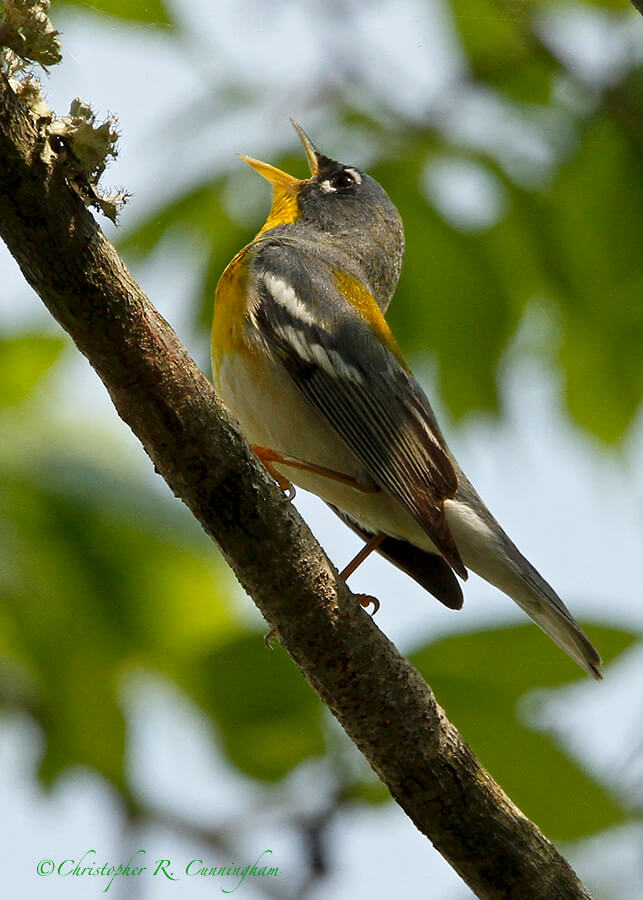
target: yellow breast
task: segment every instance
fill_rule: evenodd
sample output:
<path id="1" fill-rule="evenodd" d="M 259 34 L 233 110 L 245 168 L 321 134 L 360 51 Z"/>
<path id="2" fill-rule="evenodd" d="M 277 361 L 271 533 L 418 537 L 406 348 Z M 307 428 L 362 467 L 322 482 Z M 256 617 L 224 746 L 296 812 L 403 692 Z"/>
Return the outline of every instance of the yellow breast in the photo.
<path id="1" fill-rule="evenodd" d="M 218 283 L 215 296 L 214 312 L 212 330 L 212 360 L 215 373 L 224 354 L 230 352 L 241 352 L 249 349 L 244 335 L 245 327 L 245 320 L 248 310 L 249 265 L 254 245 L 250 244 L 237 253 L 223 273 Z"/>

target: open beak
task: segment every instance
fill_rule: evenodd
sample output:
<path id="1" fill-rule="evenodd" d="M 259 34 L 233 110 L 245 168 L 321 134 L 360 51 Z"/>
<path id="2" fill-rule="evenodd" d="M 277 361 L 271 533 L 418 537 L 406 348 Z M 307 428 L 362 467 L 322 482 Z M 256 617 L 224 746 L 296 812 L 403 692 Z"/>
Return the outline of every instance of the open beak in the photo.
<path id="1" fill-rule="evenodd" d="M 260 161 L 242 154 L 239 154 L 241 158 L 272 184 L 274 189 L 280 189 L 287 194 L 294 197 L 296 193 L 296 188 L 302 181 L 296 178 L 268 163 Z"/>
<path id="2" fill-rule="evenodd" d="M 322 157 L 308 136 L 300 126 L 293 119 L 289 119 L 298 135 L 305 149 L 311 174 L 313 178 L 318 174 Z"/>
<path id="3" fill-rule="evenodd" d="M 301 180 L 296 178 L 269 164 L 239 153 L 241 158 L 272 184 L 274 188 L 279 188 L 290 196 L 295 196 L 297 187 L 301 184 Z M 299 137 L 305 150 L 312 178 L 315 177 L 319 171 L 321 161 L 324 157 L 316 148 L 306 133 L 292 118 L 291 122 Z"/>
<path id="4" fill-rule="evenodd" d="M 267 220 L 259 234 L 276 226 L 294 222 L 299 217 L 298 194 L 301 186 L 306 180 L 296 178 L 268 163 L 240 154 L 241 158 L 266 179 L 273 186 L 273 201 L 271 210 Z M 312 142 L 300 126 L 291 119 L 292 124 L 301 140 L 305 150 L 313 179 L 318 173 L 322 162 L 325 158 L 315 147 Z"/>
<path id="5" fill-rule="evenodd" d="M 303 181 L 269 164 L 244 155 L 239 153 L 241 158 L 259 173 L 272 185 L 273 191 L 272 207 L 269 216 L 259 234 L 276 226 L 295 222 L 299 215 L 297 195 Z"/>

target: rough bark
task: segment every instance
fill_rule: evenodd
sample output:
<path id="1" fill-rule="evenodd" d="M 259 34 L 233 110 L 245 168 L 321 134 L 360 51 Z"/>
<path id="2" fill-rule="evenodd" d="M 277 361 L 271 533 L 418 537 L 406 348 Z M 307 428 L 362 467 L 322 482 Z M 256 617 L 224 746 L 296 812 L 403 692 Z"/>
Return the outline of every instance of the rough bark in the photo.
<path id="1" fill-rule="evenodd" d="M 171 328 L 154 309 L 59 171 L 41 162 L 41 141 L 36 120 L 23 108 L 4 77 L 0 75 L 0 233 L 28 281 L 103 380 L 119 414 L 139 438 L 158 471 L 212 537 L 298 667 L 325 702 L 408 815 L 480 898 L 521 898 L 525 900 L 569 900 L 590 897 L 565 859 L 520 811 L 478 763 L 420 675 L 399 653 L 352 597 L 293 506 L 285 502 Z"/>

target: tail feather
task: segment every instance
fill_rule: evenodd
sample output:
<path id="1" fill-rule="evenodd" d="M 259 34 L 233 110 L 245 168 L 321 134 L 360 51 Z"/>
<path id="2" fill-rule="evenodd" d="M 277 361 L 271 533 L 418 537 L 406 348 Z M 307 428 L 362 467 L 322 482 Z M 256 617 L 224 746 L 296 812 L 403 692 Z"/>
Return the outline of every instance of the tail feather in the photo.
<path id="1" fill-rule="evenodd" d="M 552 588 L 520 552 L 489 512 L 465 476 L 459 473 L 460 485 L 457 497 L 445 503 L 447 518 L 465 565 L 505 593 L 519 605 L 545 633 L 587 672 L 600 681 L 602 660 L 598 652 L 565 605 Z"/>
<path id="2" fill-rule="evenodd" d="M 510 595 L 514 600 L 546 634 L 586 671 L 598 680 L 602 679 L 601 667 L 603 663 L 598 652 L 568 609 L 551 587 L 521 554 L 517 574 L 519 581 Z"/>

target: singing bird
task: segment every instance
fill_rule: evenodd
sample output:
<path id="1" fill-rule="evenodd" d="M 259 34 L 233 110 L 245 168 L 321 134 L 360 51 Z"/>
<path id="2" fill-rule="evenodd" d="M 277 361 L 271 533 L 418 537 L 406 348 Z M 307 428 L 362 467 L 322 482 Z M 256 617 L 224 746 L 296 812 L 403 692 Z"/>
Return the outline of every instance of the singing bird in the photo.
<path id="1" fill-rule="evenodd" d="M 515 546 L 487 508 L 449 450 L 426 395 L 411 372 L 384 317 L 398 281 L 404 253 L 403 225 L 398 211 L 382 187 L 364 171 L 321 154 L 299 126 L 293 123 L 303 144 L 312 175 L 300 180 L 262 161 L 241 157 L 273 185 L 273 201 L 267 220 L 254 239 L 235 256 L 222 275 L 216 291 L 212 338 L 214 387 L 238 421 L 256 453 L 285 490 L 292 482 L 322 497 L 345 522 L 366 540 L 365 546 L 341 574 L 346 579 L 372 550 L 378 551 L 451 609 L 459 609 L 464 601 L 457 575 L 466 580 L 469 568 L 513 599 L 551 638 L 591 675 L 600 679 L 601 657 L 559 597 Z"/>

